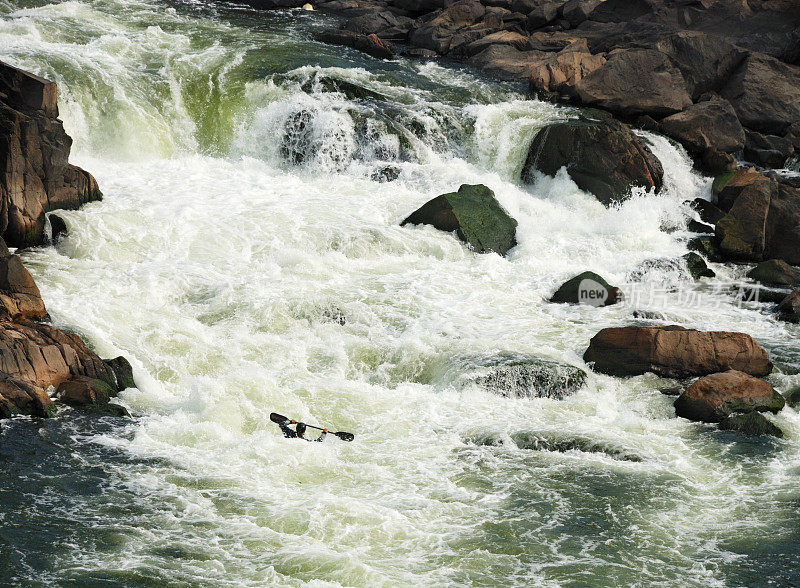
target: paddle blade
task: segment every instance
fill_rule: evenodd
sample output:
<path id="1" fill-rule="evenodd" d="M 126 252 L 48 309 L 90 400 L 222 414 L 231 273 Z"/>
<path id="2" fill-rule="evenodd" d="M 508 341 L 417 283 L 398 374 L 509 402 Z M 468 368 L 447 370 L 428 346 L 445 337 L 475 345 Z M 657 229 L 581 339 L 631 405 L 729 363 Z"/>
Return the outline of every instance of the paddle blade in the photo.
<path id="1" fill-rule="evenodd" d="M 352 433 L 344 432 L 335 432 L 334 435 L 335 435 L 341 439 L 341 440 L 349 442 L 354 440 L 354 436 Z"/>
<path id="2" fill-rule="evenodd" d="M 270 414 L 270 420 L 273 422 L 277 423 L 281 423 L 287 420 L 289 420 L 284 416 L 274 412 Z"/>

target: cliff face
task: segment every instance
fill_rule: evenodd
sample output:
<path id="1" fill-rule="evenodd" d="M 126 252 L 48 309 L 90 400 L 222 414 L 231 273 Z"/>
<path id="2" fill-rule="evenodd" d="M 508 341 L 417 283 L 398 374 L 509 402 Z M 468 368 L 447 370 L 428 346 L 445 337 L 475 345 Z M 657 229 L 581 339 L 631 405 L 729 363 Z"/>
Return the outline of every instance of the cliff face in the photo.
<path id="1" fill-rule="evenodd" d="M 19 247 L 41 244 L 44 239 L 45 212 L 55 209 L 76 208 L 88 202 L 102 199 L 102 195 L 94 178 L 88 172 L 68 163 L 72 140 L 66 133 L 58 116 L 56 83 L 0 62 L 0 234 L 9 245 Z"/>

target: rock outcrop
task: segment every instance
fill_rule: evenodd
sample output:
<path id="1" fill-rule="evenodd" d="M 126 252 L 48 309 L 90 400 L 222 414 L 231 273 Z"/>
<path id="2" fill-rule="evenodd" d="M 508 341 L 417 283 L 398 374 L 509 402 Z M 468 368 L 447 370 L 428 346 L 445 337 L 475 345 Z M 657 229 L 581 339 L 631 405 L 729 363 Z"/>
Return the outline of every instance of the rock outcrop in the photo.
<path id="1" fill-rule="evenodd" d="M 651 372 L 665 377 L 680 378 L 703 376 L 728 370 L 736 370 L 758 377 L 769 375 L 773 367 L 766 352 L 748 334 L 733 332 L 708 332 L 686 329 L 679 326 L 628 326 L 603 329 L 592 338 L 583 358 L 588 363 L 593 363 L 595 371 L 617 376 L 630 376 Z"/>
<path id="2" fill-rule="evenodd" d="M 461 186 L 457 192 L 441 195 L 428 202 L 401 222 L 401 225 L 429 224 L 442 231 L 453 232 L 463 241 L 467 243 L 478 253 L 494 252 L 503 255 L 516 245 L 516 233 L 517 221 L 510 217 L 500 205 L 490 189 L 482 185 L 465 185 Z"/>
<path id="3" fill-rule="evenodd" d="M 523 170 L 523 180 L 531 182 L 535 170 L 553 176 L 563 167 L 580 189 L 593 193 L 601 202 L 607 205 L 630 198 L 632 187 L 658 190 L 662 187 L 663 171 L 661 164 L 643 141 L 626 126 L 614 120 L 595 121 L 579 120 L 549 125 L 538 132 L 531 144 Z"/>
<path id="4" fill-rule="evenodd" d="M 755 411 L 778 413 L 785 405 L 785 399 L 766 382 L 740 371 L 730 370 L 720 373 L 715 373 L 701 378 L 692 384 L 675 402 L 676 415 L 690 420 L 717 423 L 734 413 L 747 413 Z"/>
<path id="5" fill-rule="evenodd" d="M 68 163 L 72 140 L 65 132 L 58 116 L 56 84 L 0 62 L 0 233 L 9 245 L 20 247 L 44 243 L 45 212 L 60 208 L 76 208 L 88 202 L 100 199 L 102 195 L 94 178 L 87 172 Z"/>

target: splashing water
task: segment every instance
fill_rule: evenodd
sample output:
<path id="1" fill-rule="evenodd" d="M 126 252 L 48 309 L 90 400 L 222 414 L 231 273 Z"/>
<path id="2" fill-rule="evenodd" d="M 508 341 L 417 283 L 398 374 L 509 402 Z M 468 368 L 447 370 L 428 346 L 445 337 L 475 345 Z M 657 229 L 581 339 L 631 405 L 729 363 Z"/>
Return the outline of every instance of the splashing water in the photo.
<path id="1" fill-rule="evenodd" d="M 629 307 L 598 308 L 545 304 L 557 285 L 581 270 L 594 270 L 618 284 L 644 262 L 685 254 L 686 200 L 708 196 L 709 180 L 694 173 L 684 152 L 659 136 L 643 133 L 667 172 L 662 194 L 640 193 L 610 209 L 579 190 L 564 172 L 525 185 L 517 181 L 531 138 L 546 123 L 575 116 L 572 110 L 525 99 L 514 88 L 431 63 L 383 62 L 311 41 L 310 32 L 334 24 L 330 18 L 307 12 L 251 13 L 241 9 L 127 0 L 0 3 L 0 59 L 59 81 L 61 116 L 75 141 L 72 160 L 95 173 L 106 199 L 63 214 L 70 233 L 59 245 L 24 252 L 56 325 L 76 330 L 103 356 L 127 355 L 140 386 L 121 395 L 137 418 L 128 424 L 67 414 L 42 425 L 19 419 L 0 432 L 4 461 L 25 468 L 26 476 L 0 471 L 2 577 L 17 582 L 236 585 L 629 584 L 702 586 L 796 581 L 799 418 L 791 408 L 774 418 L 788 436 L 784 441 L 749 440 L 675 418 L 663 380 L 650 375 L 623 380 L 591 374 L 587 388 L 564 400 L 502 398 L 448 376 L 460 356 L 519 353 L 575 365 L 598 329 L 633 321 Z M 485 183 L 518 223 L 518 245 L 507 258 L 472 253 L 455 238 L 428 227 L 399 227 L 399 221 L 424 202 L 463 183 Z M 728 294 L 700 286 L 696 305 L 666 296 L 662 312 L 689 328 L 748 331 L 770 350 L 781 370 L 769 380 L 781 390 L 798 384 L 797 327 L 774 321 L 763 306 L 739 308 Z M 355 443 L 302 443 L 283 439 L 267 416 L 273 411 L 356 434 Z M 743 276 L 737 268 L 714 266 L 723 280 L 735 285 Z M 15 447 L 40 447 L 38 459 Z"/>

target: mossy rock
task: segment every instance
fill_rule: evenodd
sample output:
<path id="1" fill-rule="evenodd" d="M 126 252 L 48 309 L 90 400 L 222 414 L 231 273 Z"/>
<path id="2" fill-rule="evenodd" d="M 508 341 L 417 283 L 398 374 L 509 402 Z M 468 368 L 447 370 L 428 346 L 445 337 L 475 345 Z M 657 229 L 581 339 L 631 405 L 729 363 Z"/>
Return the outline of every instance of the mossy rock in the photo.
<path id="1" fill-rule="evenodd" d="M 687 244 L 687 248 L 691 251 L 698 252 L 711 262 L 721 262 L 722 258 L 721 253 L 717 245 L 716 240 L 712 237 L 701 236 L 691 239 Z"/>
<path id="2" fill-rule="evenodd" d="M 768 435 L 780 438 L 784 436 L 783 431 L 760 413 L 756 412 L 750 412 L 748 413 L 731 415 L 722 420 L 719 425 L 720 429 L 740 432 L 746 435 L 755 436 L 761 436 Z"/>
<path id="3" fill-rule="evenodd" d="M 784 261 L 777 259 L 773 259 L 758 264 L 755 268 L 748 272 L 747 276 L 760 283 L 770 286 L 787 286 L 787 287 L 800 285 L 800 269 L 790 265 Z"/>
<path id="4" fill-rule="evenodd" d="M 691 252 L 682 256 L 686 262 L 687 268 L 693 279 L 698 280 L 702 278 L 714 278 L 716 275 L 714 271 L 710 269 L 703 258 L 698 254 L 694 252 Z"/>
<path id="5" fill-rule="evenodd" d="M 103 360 L 113 374 L 117 390 L 122 391 L 128 388 L 135 388 L 136 384 L 133 375 L 133 370 L 131 365 L 126 358 L 120 356 L 116 358 Z"/>
<path id="6" fill-rule="evenodd" d="M 788 405 L 794 408 L 800 406 L 800 385 L 786 392 L 784 396 Z"/>
<path id="7" fill-rule="evenodd" d="M 497 201 L 492 190 L 483 185 L 462 185 L 457 192 L 444 194 L 431 200 L 402 221 L 401 225 L 427 224 L 447 232 L 455 232 L 460 239 L 468 244 L 478 253 L 495 252 L 503 256 L 516 245 L 516 235 L 517 221 L 509 216 Z"/>

